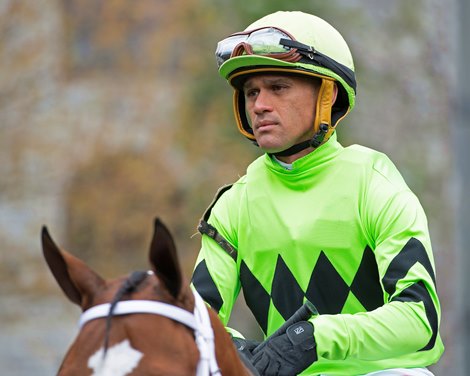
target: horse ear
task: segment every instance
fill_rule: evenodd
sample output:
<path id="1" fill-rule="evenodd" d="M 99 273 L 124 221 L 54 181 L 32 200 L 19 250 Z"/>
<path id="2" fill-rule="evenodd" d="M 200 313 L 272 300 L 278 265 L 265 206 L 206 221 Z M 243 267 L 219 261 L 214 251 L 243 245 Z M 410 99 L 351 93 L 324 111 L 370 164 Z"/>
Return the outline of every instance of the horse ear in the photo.
<path id="1" fill-rule="evenodd" d="M 177 253 L 175 244 L 171 234 L 165 225 L 161 222 L 159 218 L 156 218 L 154 224 L 154 232 L 151 244 L 149 257 L 155 273 L 165 285 L 166 287 L 173 297 L 177 298 L 182 288 L 182 275 Z"/>
<path id="2" fill-rule="evenodd" d="M 83 262 L 57 246 L 50 235 L 46 227 L 44 226 L 41 233 L 43 253 L 46 261 L 53 275 L 67 297 L 75 304 L 82 306 L 87 299 L 84 299 L 93 292 L 97 284 L 105 283 L 102 279 Z"/>

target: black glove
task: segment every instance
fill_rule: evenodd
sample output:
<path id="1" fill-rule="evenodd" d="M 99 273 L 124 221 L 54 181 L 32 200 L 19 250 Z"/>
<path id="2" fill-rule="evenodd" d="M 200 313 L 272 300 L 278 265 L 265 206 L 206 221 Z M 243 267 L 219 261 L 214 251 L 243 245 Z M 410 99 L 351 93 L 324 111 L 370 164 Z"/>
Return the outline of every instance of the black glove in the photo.
<path id="1" fill-rule="evenodd" d="M 250 362 L 253 356 L 252 352 L 260 343 L 259 341 L 243 339 L 242 338 L 232 337 L 232 341 L 239 352 L 243 354 Z"/>
<path id="2" fill-rule="evenodd" d="M 254 352 L 252 362 L 255 367 L 261 375 L 270 376 L 285 376 L 296 375 L 302 372 L 318 359 L 316 351 L 316 343 L 313 335 L 314 329 L 312 324 L 307 321 L 300 321 L 288 327 L 285 333 L 273 338 L 269 339 L 261 350 Z"/>

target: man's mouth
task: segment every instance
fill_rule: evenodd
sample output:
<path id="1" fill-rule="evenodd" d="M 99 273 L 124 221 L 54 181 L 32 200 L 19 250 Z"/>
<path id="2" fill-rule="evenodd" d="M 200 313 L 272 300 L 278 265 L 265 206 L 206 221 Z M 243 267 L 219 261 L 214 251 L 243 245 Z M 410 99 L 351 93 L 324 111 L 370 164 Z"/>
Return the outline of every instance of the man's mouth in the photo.
<path id="1" fill-rule="evenodd" d="M 255 129 L 259 130 L 263 130 L 261 129 L 266 128 L 277 125 L 276 124 L 276 122 L 269 120 L 262 120 L 264 121 L 257 122 L 255 126 Z"/>

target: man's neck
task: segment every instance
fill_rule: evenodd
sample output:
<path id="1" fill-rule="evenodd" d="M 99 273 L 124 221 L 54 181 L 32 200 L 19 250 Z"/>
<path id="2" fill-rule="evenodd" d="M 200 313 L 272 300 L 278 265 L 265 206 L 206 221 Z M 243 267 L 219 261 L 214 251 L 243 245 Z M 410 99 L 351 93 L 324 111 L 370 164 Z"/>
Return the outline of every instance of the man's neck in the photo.
<path id="1" fill-rule="evenodd" d="M 276 156 L 277 159 L 282 162 L 287 164 L 291 164 L 298 159 L 303 157 L 308 154 L 314 151 L 315 149 L 311 147 L 309 147 L 307 148 L 302 150 L 292 155 L 286 156 Z"/>

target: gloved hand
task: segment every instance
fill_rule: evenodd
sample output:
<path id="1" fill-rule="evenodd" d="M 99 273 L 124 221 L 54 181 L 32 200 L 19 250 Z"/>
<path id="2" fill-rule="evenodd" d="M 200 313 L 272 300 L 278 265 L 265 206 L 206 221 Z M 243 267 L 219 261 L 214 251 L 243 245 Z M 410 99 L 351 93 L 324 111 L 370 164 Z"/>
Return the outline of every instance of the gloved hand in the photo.
<path id="1" fill-rule="evenodd" d="M 251 360 L 253 356 L 252 352 L 260 343 L 259 341 L 243 339 L 242 338 L 232 337 L 232 341 L 239 352 L 246 356 L 247 359 L 251 361 Z"/>
<path id="2" fill-rule="evenodd" d="M 252 363 L 261 375 L 270 376 L 284 376 L 297 375 L 307 368 L 318 359 L 316 349 L 316 343 L 313 335 L 314 331 L 313 325 L 307 321 L 300 321 L 288 327 L 285 333 L 268 340 L 265 346 L 260 350 L 253 353 Z"/>

